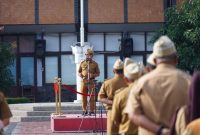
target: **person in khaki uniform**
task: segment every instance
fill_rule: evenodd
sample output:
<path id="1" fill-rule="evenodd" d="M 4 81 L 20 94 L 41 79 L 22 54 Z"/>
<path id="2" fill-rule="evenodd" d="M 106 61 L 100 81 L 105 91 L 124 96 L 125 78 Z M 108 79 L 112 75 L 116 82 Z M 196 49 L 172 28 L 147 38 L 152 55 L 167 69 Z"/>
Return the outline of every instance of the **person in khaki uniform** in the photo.
<path id="1" fill-rule="evenodd" d="M 193 121 L 190 123 L 189 124 L 186 128 L 182 135 L 200 135 L 200 118 L 198 119 L 197 119 Z"/>
<path id="2" fill-rule="evenodd" d="M 112 105 L 114 97 L 114 94 L 116 90 L 123 87 L 127 87 L 127 85 L 123 78 L 123 62 L 119 59 L 117 59 L 113 67 L 113 69 L 114 77 L 111 79 L 105 81 L 102 85 L 100 90 L 98 94 L 98 101 L 104 103 L 107 111 L 107 135 L 110 135 L 111 133 L 111 113 Z"/>
<path id="3" fill-rule="evenodd" d="M 1 91 L 0 94 L 0 135 L 3 135 L 3 128 L 7 126 L 9 123 L 9 121 L 12 116 L 12 114 L 8 105 L 6 101 L 3 93 Z"/>
<path id="4" fill-rule="evenodd" d="M 95 87 L 94 80 L 97 76 L 98 77 L 100 73 L 98 65 L 93 59 L 92 61 L 93 55 L 93 51 L 90 49 L 88 49 L 85 54 L 86 55 L 86 59 L 85 60 L 81 62 L 79 69 L 78 68 L 79 75 L 82 79 L 81 84 L 81 92 L 85 94 L 91 93 L 89 94 L 95 94 L 94 87 Z M 87 96 L 82 95 L 82 103 L 83 115 L 86 115 L 88 113 L 86 109 L 87 107 Z M 95 98 L 94 96 L 90 96 L 90 110 L 89 115 L 90 115 L 94 114 L 95 104 Z"/>
<path id="5" fill-rule="evenodd" d="M 142 72 L 143 69 L 141 69 L 139 64 L 132 61 L 131 59 L 127 58 L 126 57 L 124 64 L 124 80 L 127 82 L 128 86 L 129 87 L 121 88 L 120 90 L 116 91 L 116 94 L 113 103 L 111 116 L 112 124 L 113 122 L 117 128 L 118 127 L 119 127 L 118 132 L 116 132 L 112 131 L 112 134 L 115 135 L 119 134 L 124 135 L 137 135 L 138 133 L 138 127 L 129 120 L 128 115 L 124 110 L 125 109 L 129 93 L 134 84 L 135 86 L 136 81 L 140 76 Z M 112 126 L 115 126 L 111 124 L 111 129 L 113 129 Z"/>
<path id="6" fill-rule="evenodd" d="M 196 119 L 200 118 L 200 85 L 200 71 L 198 71 L 193 74 L 192 80 L 189 91 L 188 90 L 189 95 L 188 100 L 189 98 L 187 105 L 184 106 L 178 109 L 174 116 L 173 122 L 171 130 L 170 135 L 182 135 L 185 129 L 188 124 Z"/>
<path id="7" fill-rule="evenodd" d="M 154 55 L 152 54 L 151 53 L 147 60 L 147 63 L 144 70 L 146 71 L 144 71 L 145 73 L 145 74 L 150 72 L 156 68 L 156 65 L 154 61 Z"/>
<path id="8" fill-rule="evenodd" d="M 129 117 L 135 124 L 139 126 L 139 135 L 168 135 L 169 133 L 170 121 L 174 112 L 175 112 L 177 108 L 182 106 L 186 104 L 187 97 L 187 93 L 191 80 L 191 76 L 177 69 L 176 68 L 177 59 L 176 50 L 174 43 L 166 36 L 161 36 L 154 44 L 153 50 L 153 54 L 155 57 L 156 69 L 138 79 L 137 85 L 132 88 L 127 104 L 126 109 L 127 114 L 128 113 Z"/>

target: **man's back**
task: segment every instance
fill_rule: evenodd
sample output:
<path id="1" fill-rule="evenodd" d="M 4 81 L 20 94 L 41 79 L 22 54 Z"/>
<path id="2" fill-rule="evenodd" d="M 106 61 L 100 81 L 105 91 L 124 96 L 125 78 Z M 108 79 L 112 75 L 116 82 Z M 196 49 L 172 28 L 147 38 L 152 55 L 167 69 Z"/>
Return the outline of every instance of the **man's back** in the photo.
<path id="1" fill-rule="evenodd" d="M 98 98 L 100 99 L 103 98 L 107 98 L 111 100 L 113 100 L 115 91 L 123 87 L 126 87 L 127 85 L 123 78 L 124 77 L 118 76 L 120 75 L 115 75 L 115 77 L 106 81 L 103 83 L 101 88 L 99 92 Z M 111 105 L 107 105 L 106 109 L 107 107 L 107 109 L 111 109 L 112 106 Z"/>
<path id="2" fill-rule="evenodd" d="M 120 92 L 118 92 L 115 96 L 115 97 L 112 110 L 112 121 L 113 121 L 118 124 L 119 124 L 119 131 L 117 132 L 122 133 L 128 134 L 135 135 L 136 135 L 138 131 L 138 127 L 133 123 L 129 120 L 128 115 L 124 110 L 125 109 L 128 97 L 129 94 L 131 89 L 134 84 L 134 83 L 128 86 L 129 87 L 122 88 L 121 87 Z"/>
<path id="3" fill-rule="evenodd" d="M 186 104 L 188 89 L 189 89 L 190 81 L 191 77 L 188 75 L 179 70 L 177 70 L 174 66 L 167 64 L 159 64 L 155 70 L 139 79 L 137 87 L 132 91 L 140 103 L 138 102 L 134 105 L 133 110 L 136 113 L 143 114 L 149 119 L 155 123 L 160 124 L 164 126 L 169 128 L 171 118 L 177 107 L 181 107 L 181 106 Z M 144 129 L 140 129 L 140 133 L 142 131 L 143 134 L 146 134 L 148 131 Z"/>

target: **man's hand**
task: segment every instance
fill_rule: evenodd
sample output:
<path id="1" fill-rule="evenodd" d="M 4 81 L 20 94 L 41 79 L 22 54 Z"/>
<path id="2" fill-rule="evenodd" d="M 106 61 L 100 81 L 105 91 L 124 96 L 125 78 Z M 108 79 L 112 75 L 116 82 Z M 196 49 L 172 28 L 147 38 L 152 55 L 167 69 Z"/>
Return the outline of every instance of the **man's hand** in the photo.
<path id="1" fill-rule="evenodd" d="M 169 135 L 170 131 L 169 129 L 165 128 L 163 128 L 162 131 L 161 135 Z"/>

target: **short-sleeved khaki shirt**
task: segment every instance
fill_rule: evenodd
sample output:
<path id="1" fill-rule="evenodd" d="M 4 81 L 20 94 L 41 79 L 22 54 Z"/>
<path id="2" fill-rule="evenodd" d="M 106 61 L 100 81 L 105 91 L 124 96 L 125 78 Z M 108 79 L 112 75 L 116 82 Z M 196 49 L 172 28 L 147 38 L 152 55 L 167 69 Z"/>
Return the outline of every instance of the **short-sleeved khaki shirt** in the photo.
<path id="1" fill-rule="evenodd" d="M 114 98 L 115 91 L 123 87 L 127 87 L 127 85 L 123 78 L 124 77 L 118 76 L 120 75 L 115 75 L 112 79 L 106 80 L 102 85 L 100 90 L 98 94 L 98 100 L 103 99 L 101 98 L 106 98 L 110 100 L 113 100 Z M 107 110 L 110 110 L 112 107 L 112 105 L 105 105 Z"/>
<path id="2" fill-rule="evenodd" d="M 87 80 L 88 71 L 89 69 L 89 73 L 92 74 L 99 74 L 100 72 L 98 65 L 95 61 L 91 60 L 93 61 L 89 61 L 83 60 L 85 61 L 82 61 L 79 67 L 78 72 L 80 73 L 85 77 L 86 77 Z"/>
<path id="3" fill-rule="evenodd" d="M 184 107 L 181 107 L 178 111 L 176 118 L 175 127 L 175 135 L 182 135 L 186 127 L 186 116 L 185 118 L 186 114 L 186 106 L 182 106 Z"/>
<path id="4" fill-rule="evenodd" d="M 182 135 L 200 135 L 200 118 L 197 119 L 188 124 L 187 128 L 186 129 Z"/>
<path id="5" fill-rule="evenodd" d="M 191 76 L 177 69 L 173 66 L 168 64 L 159 64 L 156 69 L 140 78 L 137 83 L 136 87 L 133 87 L 130 94 L 126 108 L 126 112 L 127 111 L 129 115 L 134 114 L 142 114 L 146 116 L 147 118 L 153 122 L 166 127 L 169 128 L 170 124 L 170 121 L 173 115 L 177 108 L 182 106 L 186 104 L 188 95 L 188 91 L 191 80 Z M 139 135 L 155 135 L 154 133 L 150 132 L 143 128 L 139 127 Z"/>
<path id="6" fill-rule="evenodd" d="M 119 132 L 117 133 L 122 134 L 125 133 L 123 134 L 137 135 L 138 129 L 138 127 L 133 123 L 129 120 L 128 115 L 124 110 L 125 109 L 128 97 L 129 94 L 131 89 L 134 84 L 134 83 L 125 88 L 121 88 L 119 93 L 116 94 L 114 100 L 112 108 L 111 120 L 112 118 L 113 123 L 116 123 L 119 127 Z"/>

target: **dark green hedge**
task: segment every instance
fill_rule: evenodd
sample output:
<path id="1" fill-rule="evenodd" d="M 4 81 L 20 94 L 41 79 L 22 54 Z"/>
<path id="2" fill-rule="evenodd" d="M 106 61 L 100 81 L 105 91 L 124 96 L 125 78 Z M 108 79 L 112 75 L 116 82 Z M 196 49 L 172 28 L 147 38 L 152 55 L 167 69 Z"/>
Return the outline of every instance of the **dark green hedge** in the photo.
<path id="1" fill-rule="evenodd" d="M 28 98 L 24 97 L 19 97 L 17 98 L 6 98 L 8 104 L 12 104 L 25 103 L 29 103 L 32 101 Z"/>

